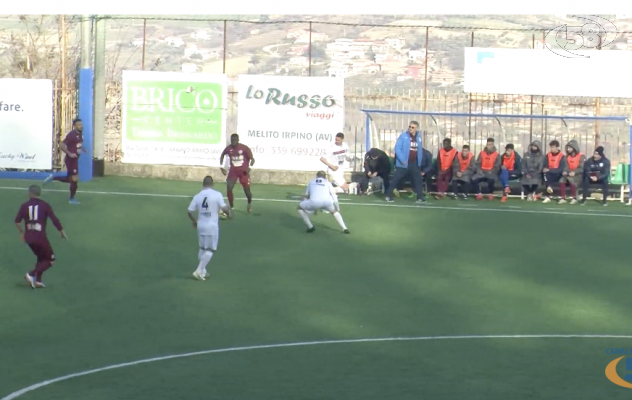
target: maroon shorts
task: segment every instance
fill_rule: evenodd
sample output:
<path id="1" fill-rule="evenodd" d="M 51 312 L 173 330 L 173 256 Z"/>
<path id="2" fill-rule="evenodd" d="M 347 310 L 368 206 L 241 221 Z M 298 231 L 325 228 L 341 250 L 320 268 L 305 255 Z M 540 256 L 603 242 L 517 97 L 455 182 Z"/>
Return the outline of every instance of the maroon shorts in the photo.
<path id="1" fill-rule="evenodd" d="M 68 176 L 73 176 L 78 175 L 78 167 L 79 169 L 78 162 L 78 158 L 71 158 L 67 156 L 66 158 L 65 156 L 65 163 L 67 170 L 67 171 Z"/>
<path id="2" fill-rule="evenodd" d="M 250 185 L 250 177 L 249 173 L 245 170 L 230 170 L 227 177 L 227 181 L 239 181 L 239 182 L 242 186 L 246 186 Z"/>
<path id="3" fill-rule="evenodd" d="M 26 242 L 30 248 L 37 258 L 37 262 L 46 261 L 55 261 L 55 258 L 53 250 L 47 238 L 32 237 L 30 238 L 26 238 Z"/>

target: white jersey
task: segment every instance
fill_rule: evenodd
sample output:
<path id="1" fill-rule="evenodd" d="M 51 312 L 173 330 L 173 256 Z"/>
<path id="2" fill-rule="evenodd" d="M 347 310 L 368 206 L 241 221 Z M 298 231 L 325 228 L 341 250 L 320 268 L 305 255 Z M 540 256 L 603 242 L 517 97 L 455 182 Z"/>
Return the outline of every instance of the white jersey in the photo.
<path id="1" fill-rule="evenodd" d="M 198 213 L 198 221 L 197 225 L 199 235 L 212 235 L 219 231 L 219 220 L 220 210 L 226 207 L 223 197 L 221 193 L 211 188 L 205 188 L 193 198 L 188 208 L 188 211 Z"/>
<path id="2" fill-rule="evenodd" d="M 327 159 L 329 163 L 333 165 L 340 167 L 336 172 L 343 172 L 348 167 L 349 149 L 348 143 L 344 142 L 339 146 L 333 143 L 328 151 Z"/>
<path id="3" fill-rule="evenodd" d="M 326 202 L 330 201 L 336 204 L 337 200 L 337 196 L 334 188 L 328 180 L 324 178 L 316 178 L 308 183 L 306 191 L 306 195 L 314 202 Z"/>

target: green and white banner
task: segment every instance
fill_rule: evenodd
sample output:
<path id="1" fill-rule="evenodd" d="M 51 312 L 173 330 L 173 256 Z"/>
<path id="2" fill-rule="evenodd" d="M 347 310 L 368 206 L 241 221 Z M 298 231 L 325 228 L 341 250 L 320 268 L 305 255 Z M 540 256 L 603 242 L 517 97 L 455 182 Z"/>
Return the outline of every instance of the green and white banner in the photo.
<path id="1" fill-rule="evenodd" d="M 342 132 L 344 127 L 344 79 L 324 77 L 296 77 L 261 75 L 240 75 L 238 101 L 238 132 L 241 141 L 252 149 L 255 160 L 255 168 L 278 170 L 317 171 L 326 168 L 319 160 L 323 156 L 327 157 L 338 132 Z"/>
<path id="2" fill-rule="evenodd" d="M 218 166 L 219 157 L 226 144 L 226 120 L 227 80 L 224 74 L 191 74 L 168 72 L 138 71 L 123 71 L 122 122 L 122 140 L 123 162 L 137 164 L 158 164 L 204 166 Z"/>

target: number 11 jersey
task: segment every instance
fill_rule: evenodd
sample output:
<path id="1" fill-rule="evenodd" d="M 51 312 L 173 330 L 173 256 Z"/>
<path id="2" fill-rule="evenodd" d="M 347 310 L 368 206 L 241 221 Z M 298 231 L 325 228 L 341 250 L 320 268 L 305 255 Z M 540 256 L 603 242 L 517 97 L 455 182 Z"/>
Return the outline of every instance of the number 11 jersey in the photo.
<path id="1" fill-rule="evenodd" d="M 211 188 L 204 189 L 194 197 L 189 206 L 188 211 L 198 213 L 198 220 L 197 225 L 199 235 L 211 235 L 217 232 L 219 227 L 219 220 L 220 210 L 226 206 L 223 197 L 221 193 Z"/>

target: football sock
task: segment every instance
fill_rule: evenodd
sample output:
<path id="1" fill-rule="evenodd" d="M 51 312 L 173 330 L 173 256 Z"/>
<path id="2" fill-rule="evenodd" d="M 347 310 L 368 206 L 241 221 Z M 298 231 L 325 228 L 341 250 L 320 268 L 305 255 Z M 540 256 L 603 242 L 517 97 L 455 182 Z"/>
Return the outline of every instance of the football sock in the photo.
<path id="1" fill-rule="evenodd" d="M 334 215 L 334 217 L 339 225 L 344 229 L 342 230 L 346 230 L 347 228 L 340 213 L 338 212 L 337 211 Z"/>
<path id="2" fill-rule="evenodd" d="M 206 267 L 207 265 L 210 261 L 213 255 L 213 252 L 209 251 L 204 251 L 200 258 L 200 262 L 196 271 L 197 273 L 202 275 L 206 274 Z"/>
<path id="3" fill-rule="evenodd" d="M 234 199 L 232 190 L 227 190 L 227 195 L 229 202 L 229 204 L 230 208 L 234 208 Z"/>
<path id="4" fill-rule="evenodd" d="M 56 181 L 67 183 L 71 182 L 70 181 L 70 179 L 67 175 L 66 177 L 54 177 L 53 180 Z"/>
<path id="5" fill-rule="evenodd" d="M 303 210 L 298 210 L 298 213 L 304 221 L 307 226 L 309 229 L 313 228 L 313 226 L 307 213 Z"/>
<path id="6" fill-rule="evenodd" d="M 574 184 L 570 184 L 571 197 L 576 198 L 576 185 Z"/>
<path id="7" fill-rule="evenodd" d="M 70 197 L 73 198 L 75 197 L 77 191 L 78 185 L 78 183 L 76 182 L 71 182 L 70 185 Z"/>

